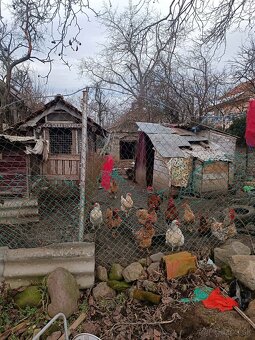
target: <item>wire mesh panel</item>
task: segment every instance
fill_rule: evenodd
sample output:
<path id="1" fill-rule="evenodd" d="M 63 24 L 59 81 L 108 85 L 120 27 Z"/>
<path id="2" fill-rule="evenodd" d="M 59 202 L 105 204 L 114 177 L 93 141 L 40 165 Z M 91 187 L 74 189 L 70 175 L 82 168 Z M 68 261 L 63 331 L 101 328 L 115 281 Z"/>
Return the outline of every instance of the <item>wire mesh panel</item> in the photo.
<path id="1" fill-rule="evenodd" d="M 58 95 L 54 100 L 46 105 L 45 109 L 36 113 L 14 128 L 0 135 L 0 245 L 13 248 L 42 246 L 54 243 L 87 240 L 95 240 L 98 263 L 108 265 L 114 262 L 129 263 L 156 252 L 170 252 L 179 250 L 192 250 L 198 255 L 208 255 L 213 248 L 231 238 L 239 238 L 251 243 L 254 234 L 255 202 L 254 192 L 255 186 L 254 175 L 248 159 L 252 159 L 253 150 L 249 150 L 248 157 L 245 149 L 237 147 L 235 137 L 209 128 L 134 121 L 132 131 L 123 128 L 105 129 L 89 118 L 85 125 L 80 111 Z"/>

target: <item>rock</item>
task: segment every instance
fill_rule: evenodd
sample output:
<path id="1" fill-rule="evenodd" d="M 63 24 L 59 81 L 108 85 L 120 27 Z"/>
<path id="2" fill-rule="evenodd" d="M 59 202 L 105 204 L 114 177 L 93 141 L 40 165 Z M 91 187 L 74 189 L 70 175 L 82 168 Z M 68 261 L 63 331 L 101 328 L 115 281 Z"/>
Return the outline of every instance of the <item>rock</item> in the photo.
<path id="1" fill-rule="evenodd" d="M 132 282 L 139 279 L 142 273 L 143 273 L 143 269 L 142 265 L 138 262 L 133 262 L 135 263 L 132 263 L 123 270 L 122 274 L 126 282 Z"/>
<path id="2" fill-rule="evenodd" d="M 246 311 L 244 312 L 246 313 L 248 317 L 253 318 L 255 318 L 255 300 L 252 300 L 249 304 L 249 305 Z"/>
<path id="3" fill-rule="evenodd" d="M 137 261 L 140 263 L 143 267 L 145 267 L 151 263 L 151 260 L 146 258 L 143 258 Z"/>
<path id="4" fill-rule="evenodd" d="M 97 301 L 103 298 L 115 298 L 116 294 L 116 293 L 111 287 L 110 288 L 106 282 L 101 282 L 94 288 L 93 289 L 92 293 L 95 300 L 97 300 Z"/>
<path id="5" fill-rule="evenodd" d="M 40 305 L 41 303 L 42 296 L 38 286 L 29 286 L 23 291 L 17 294 L 14 299 L 15 302 L 19 308 L 24 308 L 27 306 L 32 307 L 36 307 Z"/>
<path id="6" fill-rule="evenodd" d="M 147 291 L 154 292 L 152 293 L 156 293 L 158 292 L 157 287 L 157 285 L 153 282 L 149 280 L 144 280 L 142 283 L 143 288 Z"/>
<path id="7" fill-rule="evenodd" d="M 128 284 L 128 283 L 124 281 L 110 280 L 107 282 L 108 286 L 117 291 L 123 291 L 127 289 L 128 288 L 130 288 L 130 284 Z"/>
<path id="8" fill-rule="evenodd" d="M 123 274 L 122 276 L 123 268 L 120 264 L 116 263 L 115 263 L 113 264 L 112 264 L 109 275 L 109 280 L 115 280 L 119 281 L 123 280 Z"/>
<path id="9" fill-rule="evenodd" d="M 54 332 L 49 336 L 45 339 L 47 340 L 58 340 L 61 336 L 62 332 L 61 334 L 61 331 L 58 331 Z"/>
<path id="10" fill-rule="evenodd" d="M 227 282 L 231 282 L 234 278 L 231 268 L 228 265 L 224 264 L 221 268 L 221 275 L 223 279 Z"/>
<path id="11" fill-rule="evenodd" d="M 164 253 L 160 252 L 157 253 L 152 255 L 151 254 L 150 258 L 152 261 L 153 262 L 160 262 L 163 257 L 165 256 Z"/>
<path id="12" fill-rule="evenodd" d="M 106 282 L 108 281 L 108 277 L 107 270 L 106 268 L 102 266 L 98 266 L 96 272 L 96 276 L 99 281 Z"/>
<path id="13" fill-rule="evenodd" d="M 231 258 L 231 256 L 236 255 L 250 255 L 251 251 L 249 247 L 238 241 L 232 241 L 227 244 L 225 244 L 221 247 L 215 248 L 214 251 L 214 260 L 216 265 L 220 267 L 224 264 L 230 265 L 229 264 L 229 262 Z"/>
<path id="14" fill-rule="evenodd" d="M 77 282 L 71 273 L 67 270 L 63 268 L 58 268 L 51 273 L 50 273 L 47 279 L 47 283 L 48 291 L 51 301 L 50 305 L 48 307 L 48 313 L 50 317 L 53 317 L 60 312 L 64 313 L 67 318 L 73 314 L 77 310 L 78 306 L 77 302 L 80 296 Z"/>
<path id="15" fill-rule="evenodd" d="M 230 261 L 230 265 L 232 272 L 235 277 L 236 278 L 247 287 L 252 290 L 255 290 L 255 255 L 235 255 L 233 256 L 232 256 Z"/>
<path id="16" fill-rule="evenodd" d="M 154 304 L 159 304 L 161 299 L 161 296 L 153 293 L 138 289 L 135 289 L 133 293 L 133 298 L 138 300 L 150 302 Z"/>
<path id="17" fill-rule="evenodd" d="M 149 267 L 147 269 L 148 274 L 150 279 L 154 280 L 158 280 L 160 275 L 159 273 L 160 271 L 160 262 L 155 262 L 151 263 Z"/>

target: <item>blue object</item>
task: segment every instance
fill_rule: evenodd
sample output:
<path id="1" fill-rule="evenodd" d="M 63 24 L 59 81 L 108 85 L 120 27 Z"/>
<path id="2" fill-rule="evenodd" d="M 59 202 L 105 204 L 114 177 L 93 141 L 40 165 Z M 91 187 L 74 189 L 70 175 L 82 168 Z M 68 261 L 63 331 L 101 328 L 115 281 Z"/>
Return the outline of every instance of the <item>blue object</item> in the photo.
<path id="1" fill-rule="evenodd" d="M 183 298 L 179 301 L 186 303 L 195 302 L 199 302 L 203 300 L 207 299 L 208 295 L 209 296 L 213 289 L 205 286 L 206 287 L 199 287 L 194 289 L 194 294 L 192 298 Z"/>

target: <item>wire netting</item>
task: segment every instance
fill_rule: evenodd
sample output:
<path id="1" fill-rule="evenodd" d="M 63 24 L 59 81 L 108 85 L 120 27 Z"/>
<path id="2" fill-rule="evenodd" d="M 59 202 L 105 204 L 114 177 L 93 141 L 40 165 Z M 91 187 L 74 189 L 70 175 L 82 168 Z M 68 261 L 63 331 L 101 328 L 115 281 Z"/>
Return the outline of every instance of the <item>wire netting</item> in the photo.
<path id="1" fill-rule="evenodd" d="M 160 123 L 134 123 L 136 130 L 131 132 L 122 128 L 104 129 L 90 119 L 86 124 L 87 134 L 82 134 L 82 124 L 77 112 L 72 116 L 64 115 L 58 110 L 35 120 L 36 115 L 18 128 L 0 134 L 0 246 L 7 246 L 11 248 L 44 246 L 49 244 L 62 242 L 95 241 L 96 247 L 96 262 L 107 266 L 114 262 L 129 263 L 156 252 L 169 252 L 179 250 L 191 250 L 199 256 L 208 255 L 213 248 L 231 238 L 252 242 L 255 234 L 254 222 L 255 212 L 254 151 L 236 145 L 236 138 L 225 133 L 202 127 L 186 126 L 177 126 Z M 114 162 L 113 169 L 102 170 L 112 157 Z M 85 175 L 85 184 L 81 180 L 81 174 Z"/>

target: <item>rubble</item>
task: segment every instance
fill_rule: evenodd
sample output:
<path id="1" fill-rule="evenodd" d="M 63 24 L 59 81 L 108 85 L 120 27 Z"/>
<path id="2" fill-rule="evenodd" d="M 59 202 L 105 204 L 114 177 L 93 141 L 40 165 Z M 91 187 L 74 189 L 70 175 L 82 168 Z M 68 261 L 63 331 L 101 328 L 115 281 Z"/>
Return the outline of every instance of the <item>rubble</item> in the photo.
<path id="1" fill-rule="evenodd" d="M 143 268 L 141 264 L 139 262 L 136 262 L 132 263 L 123 270 L 122 274 L 126 282 L 131 282 L 135 281 L 139 279 L 143 272 Z"/>
<path id="2" fill-rule="evenodd" d="M 229 264 L 229 260 L 230 261 L 232 256 L 235 255 L 250 255 L 251 251 L 249 247 L 238 241 L 232 240 L 232 241 L 228 243 L 214 249 L 214 261 L 216 265 L 220 267 L 224 264 L 230 265 Z"/>

